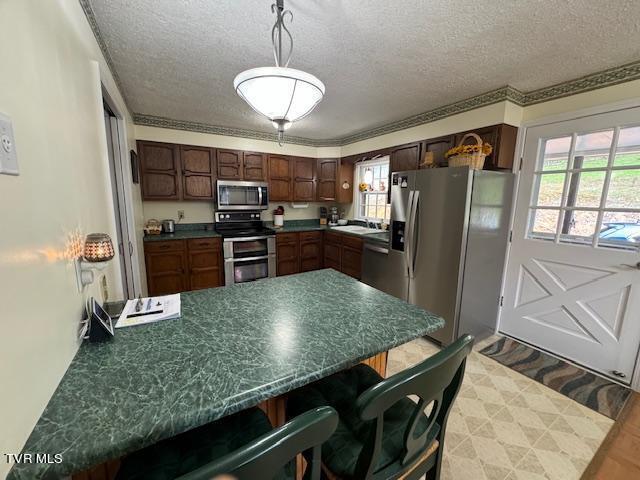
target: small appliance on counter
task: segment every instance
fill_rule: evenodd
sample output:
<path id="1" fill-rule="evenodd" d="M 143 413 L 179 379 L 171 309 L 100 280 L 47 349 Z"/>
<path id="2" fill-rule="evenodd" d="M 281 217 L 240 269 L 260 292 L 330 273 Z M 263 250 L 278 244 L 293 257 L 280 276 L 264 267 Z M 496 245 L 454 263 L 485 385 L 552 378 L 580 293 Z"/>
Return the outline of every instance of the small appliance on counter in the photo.
<path id="1" fill-rule="evenodd" d="M 162 221 L 162 229 L 164 233 L 174 233 L 175 231 L 175 221 L 172 219 L 166 219 Z"/>
<path id="2" fill-rule="evenodd" d="M 329 219 L 329 225 L 332 226 L 337 226 L 340 218 L 338 212 L 338 207 L 334 206 L 330 208 Z"/>
<path id="3" fill-rule="evenodd" d="M 273 212 L 273 227 L 275 228 L 279 228 L 283 227 L 284 223 L 284 207 L 280 204 Z"/>
<path id="4" fill-rule="evenodd" d="M 320 225 L 327 225 L 327 208 L 323 206 L 319 208 L 320 222 L 319 220 Z"/>

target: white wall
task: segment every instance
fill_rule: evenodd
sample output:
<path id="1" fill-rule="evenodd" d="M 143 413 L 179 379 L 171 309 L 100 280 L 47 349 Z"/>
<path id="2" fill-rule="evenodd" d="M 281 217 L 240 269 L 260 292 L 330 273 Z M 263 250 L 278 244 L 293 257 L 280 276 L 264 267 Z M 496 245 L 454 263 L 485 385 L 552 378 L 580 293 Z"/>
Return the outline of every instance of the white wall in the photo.
<path id="1" fill-rule="evenodd" d="M 19 452 L 78 348 L 77 331 L 86 296 L 77 292 L 74 269 L 70 260 L 73 234 L 80 238 L 91 232 L 106 232 L 115 237 L 115 230 L 102 109 L 101 79 L 122 113 L 127 111 L 107 69 L 78 1 L 68 0 L 1 0 L 0 5 L 0 111 L 12 117 L 21 176 L 0 176 L 0 209 L 2 222 L 0 240 L 0 386 L 0 454 Z M 117 262 L 111 262 L 105 273 L 113 296 L 118 296 L 121 290 Z M 4 477 L 10 466 L 0 461 L 0 479 Z M 86 293 L 100 297 L 98 282 Z"/>

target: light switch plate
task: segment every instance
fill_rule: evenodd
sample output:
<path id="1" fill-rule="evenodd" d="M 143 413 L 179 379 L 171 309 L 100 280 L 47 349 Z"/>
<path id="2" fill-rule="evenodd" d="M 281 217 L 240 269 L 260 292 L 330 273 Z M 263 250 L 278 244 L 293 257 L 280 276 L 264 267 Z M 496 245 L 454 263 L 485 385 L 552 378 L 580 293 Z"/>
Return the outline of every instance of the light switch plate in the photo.
<path id="1" fill-rule="evenodd" d="M 0 113 L 0 174 L 19 175 L 15 142 L 11 120 L 7 115 Z"/>

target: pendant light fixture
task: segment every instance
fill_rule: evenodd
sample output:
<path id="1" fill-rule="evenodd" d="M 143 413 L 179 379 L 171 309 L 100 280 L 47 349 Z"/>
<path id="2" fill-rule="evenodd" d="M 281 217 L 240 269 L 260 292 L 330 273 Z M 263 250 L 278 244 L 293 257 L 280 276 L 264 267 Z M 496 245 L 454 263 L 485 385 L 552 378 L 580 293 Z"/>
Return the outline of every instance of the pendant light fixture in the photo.
<path id="1" fill-rule="evenodd" d="M 293 16 L 290 10 L 284 10 L 284 0 L 278 0 L 271 7 L 272 12 L 276 14 L 276 20 L 271 33 L 276 66 L 255 68 L 239 73 L 234 80 L 234 87 L 239 96 L 243 98 L 255 111 L 269 119 L 278 132 L 278 143 L 282 145 L 284 132 L 294 122 L 308 115 L 323 98 L 325 91 L 324 84 L 316 77 L 308 73 L 288 67 L 293 48 L 293 39 L 284 22 L 287 16 L 292 20 Z M 283 32 L 288 38 L 289 45 L 285 56 L 283 56 Z"/>

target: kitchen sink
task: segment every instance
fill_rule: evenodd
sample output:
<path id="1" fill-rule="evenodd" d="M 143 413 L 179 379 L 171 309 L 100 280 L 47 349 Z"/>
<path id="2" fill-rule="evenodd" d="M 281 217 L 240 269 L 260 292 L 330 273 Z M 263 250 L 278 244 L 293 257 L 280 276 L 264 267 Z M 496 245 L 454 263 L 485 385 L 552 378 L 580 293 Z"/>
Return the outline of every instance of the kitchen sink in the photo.
<path id="1" fill-rule="evenodd" d="M 357 234 L 363 234 L 363 235 L 375 233 L 380 233 L 384 231 L 377 229 L 369 228 L 361 226 L 355 225 L 348 225 L 346 226 L 341 226 L 331 227 L 332 230 L 340 231 L 345 232 Z"/>

